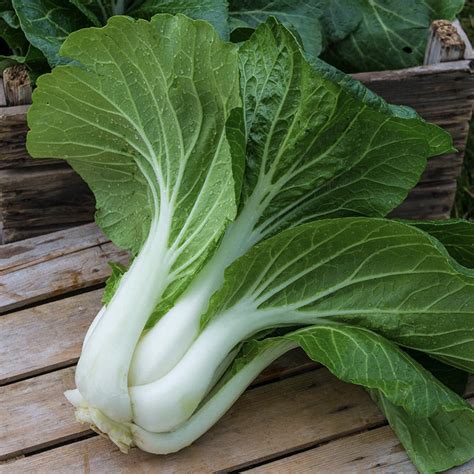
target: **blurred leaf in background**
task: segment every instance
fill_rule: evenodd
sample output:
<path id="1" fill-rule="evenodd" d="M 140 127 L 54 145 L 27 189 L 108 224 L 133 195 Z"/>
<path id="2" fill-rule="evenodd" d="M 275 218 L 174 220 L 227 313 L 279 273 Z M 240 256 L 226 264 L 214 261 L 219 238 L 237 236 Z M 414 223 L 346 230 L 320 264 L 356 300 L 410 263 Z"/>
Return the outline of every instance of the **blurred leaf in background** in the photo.
<path id="1" fill-rule="evenodd" d="M 453 212 L 454 217 L 469 219 L 474 220 L 474 120 L 472 120 L 464 160 L 463 172 L 458 184 L 458 191 L 455 206 Z M 471 42 L 474 43 L 474 0 L 468 0 L 463 10 L 460 15 L 460 19 L 464 30 L 467 34 Z"/>

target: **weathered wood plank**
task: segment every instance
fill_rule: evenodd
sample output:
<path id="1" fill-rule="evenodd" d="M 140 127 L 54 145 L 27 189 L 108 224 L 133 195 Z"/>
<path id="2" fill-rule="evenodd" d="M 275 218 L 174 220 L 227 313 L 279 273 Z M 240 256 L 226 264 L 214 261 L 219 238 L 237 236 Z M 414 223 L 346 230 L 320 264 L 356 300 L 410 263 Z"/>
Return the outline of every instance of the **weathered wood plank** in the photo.
<path id="1" fill-rule="evenodd" d="M 177 454 L 165 456 L 153 456 L 135 449 L 127 456 L 122 454 L 108 441 L 97 437 L 58 448 L 5 465 L 9 472 L 66 472 L 70 473 L 83 472 L 147 472 L 205 472 L 246 466 L 260 460 L 281 455 L 295 450 L 383 423 L 383 417 L 363 389 L 340 382 L 325 369 L 319 369 L 277 382 L 261 386 L 245 392 L 228 413 L 205 435 L 193 445 Z M 72 368 L 61 371 L 3 387 L 0 405 L 12 422 L 7 425 L 1 438 L 0 453 L 3 457 L 34 451 L 40 446 L 52 445 L 63 439 L 72 437 L 72 430 L 84 435 L 84 430 L 73 421 L 73 409 L 68 406 L 61 392 L 72 380 Z"/>
<path id="2" fill-rule="evenodd" d="M 50 445 L 52 441 L 58 442 L 73 439 L 79 435 L 88 432 L 88 428 L 76 422 L 69 403 L 62 394 L 66 390 L 74 386 L 74 368 L 69 368 L 6 386 L 0 388 L 0 418 L 2 422 L 2 428 L 0 432 L 0 460 L 10 455 L 14 455 Z"/>
<path id="3" fill-rule="evenodd" d="M 363 433 L 332 441 L 324 445 L 248 470 L 248 472 L 255 474 L 282 474 L 290 472 L 304 473 L 308 472 L 315 473 L 358 472 L 390 472 L 417 473 L 416 469 L 410 461 L 403 447 L 390 427 L 386 426 Z M 464 466 L 450 470 L 449 473 L 474 472 L 474 460 Z M 471 377 L 466 392 L 472 405 L 474 405 L 474 377 Z"/>
<path id="4" fill-rule="evenodd" d="M 3 79 L 4 78 L 0 77 L 0 107 L 4 107 L 7 105 L 6 102 L 5 90 L 4 89 Z"/>
<path id="5" fill-rule="evenodd" d="M 405 450 L 389 426 L 384 426 L 370 431 L 350 436 L 330 442 L 324 445 L 308 451 L 281 459 L 247 471 L 253 474 L 285 474 L 290 472 L 301 473 L 342 473 L 349 472 L 360 473 L 364 472 L 379 473 L 395 473 L 414 474 L 418 472 L 408 458 Z M 451 474 L 474 472 L 474 460 L 466 465 L 449 471 Z"/>
<path id="6" fill-rule="evenodd" d="M 446 20 L 433 20 L 430 30 L 430 33 L 425 54 L 424 64 L 427 65 L 459 60 L 464 58 L 466 47 L 465 43 L 459 34 L 456 27 L 450 22 Z"/>
<path id="7" fill-rule="evenodd" d="M 68 228 L 92 221 L 94 216 L 95 201 L 88 187 L 78 174 L 65 163 L 61 161 L 60 165 L 0 170 L 0 202 L 3 225 L 3 242 L 7 243 L 54 231 L 59 229 Z"/>
<path id="8" fill-rule="evenodd" d="M 0 317 L 0 337 L 2 341 L 0 348 L 0 385 L 70 365 L 76 362 L 80 354 L 83 339 L 88 328 L 101 306 L 102 290 L 96 290 L 9 314 Z"/>
<path id="9" fill-rule="evenodd" d="M 14 106 L 30 104 L 32 99 L 32 89 L 31 84 L 26 66 L 18 64 L 6 68 L 3 72 L 3 82 L 7 105 Z"/>
<path id="10" fill-rule="evenodd" d="M 62 256 L 70 254 L 91 247 L 109 242 L 108 238 L 104 235 L 96 225 L 91 223 L 82 226 L 78 226 L 70 229 L 28 239 L 15 243 L 7 244 L 0 247 L 0 275 L 7 272 L 33 265 Z"/>
<path id="11" fill-rule="evenodd" d="M 105 243 L 76 252 L 15 270 L 0 275 L 0 313 L 12 310 L 28 304 L 59 295 L 102 283 L 110 274 L 109 261 L 124 263 L 128 262 L 128 255 L 123 251 L 119 250 L 111 243 Z"/>

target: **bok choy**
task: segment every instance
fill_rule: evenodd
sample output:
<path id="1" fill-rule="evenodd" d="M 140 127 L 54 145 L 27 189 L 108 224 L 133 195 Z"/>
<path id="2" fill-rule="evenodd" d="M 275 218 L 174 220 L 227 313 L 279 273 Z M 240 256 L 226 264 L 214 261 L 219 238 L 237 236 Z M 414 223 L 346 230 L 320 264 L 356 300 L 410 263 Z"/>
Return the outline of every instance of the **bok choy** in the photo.
<path id="1" fill-rule="evenodd" d="M 101 309 L 86 337 L 76 372 L 77 390 L 67 393 L 79 420 L 90 423 L 109 436 L 124 451 L 135 445 L 154 453 L 170 453 L 188 445 L 213 426 L 259 372 L 279 356 L 297 345 L 343 380 L 364 386 L 381 406 L 419 469 L 431 472 L 465 462 L 474 456 L 474 412 L 470 406 L 413 357 L 411 350 L 468 374 L 474 371 L 474 277 L 472 253 L 474 230 L 470 223 L 418 225 L 384 219 L 418 181 L 429 157 L 452 151 L 449 134 L 419 118 L 410 108 L 390 106 L 348 77 L 321 62 L 309 65 L 292 33 L 271 17 L 241 46 L 225 43 L 208 23 L 183 16 L 158 15 L 147 21 L 115 16 L 103 27 L 72 32 L 61 48 L 61 55 L 72 61 L 39 79 L 29 114 L 28 149 L 33 156 L 66 159 L 90 186 L 97 200 L 97 223 L 115 244 L 131 251 L 134 259 L 127 270 L 116 266 Z M 441 445 L 446 434 L 458 447 L 433 461 L 415 442 L 432 426 L 431 436 Z M 409 429 L 402 427 L 402 417 L 420 420 Z M 461 232 L 463 246 L 451 242 Z"/>

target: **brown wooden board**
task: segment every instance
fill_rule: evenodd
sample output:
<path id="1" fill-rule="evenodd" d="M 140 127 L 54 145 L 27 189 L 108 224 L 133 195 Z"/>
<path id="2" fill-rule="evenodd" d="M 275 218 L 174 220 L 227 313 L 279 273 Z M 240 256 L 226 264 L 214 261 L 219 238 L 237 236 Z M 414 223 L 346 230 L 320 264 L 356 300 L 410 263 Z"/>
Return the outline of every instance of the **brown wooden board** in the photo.
<path id="1" fill-rule="evenodd" d="M 110 274 L 109 261 L 124 263 L 128 262 L 128 253 L 118 249 L 111 243 L 91 224 L 71 230 L 66 230 L 10 244 L 0 247 L 0 313 L 63 294 L 103 283 Z M 92 234 L 86 233 L 92 229 Z"/>
<path id="2" fill-rule="evenodd" d="M 348 472 L 359 473 L 393 473 L 414 474 L 418 472 L 407 456 L 405 450 L 389 426 L 385 426 L 333 441 L 311 450 L 270 463 L 246 471 L 253 474 L 282 474 L 291 472 L 298 473 L 344 473 Z M 449 471 L 451 473 L 474 473 L 474 460 L 466 465 Z"/>

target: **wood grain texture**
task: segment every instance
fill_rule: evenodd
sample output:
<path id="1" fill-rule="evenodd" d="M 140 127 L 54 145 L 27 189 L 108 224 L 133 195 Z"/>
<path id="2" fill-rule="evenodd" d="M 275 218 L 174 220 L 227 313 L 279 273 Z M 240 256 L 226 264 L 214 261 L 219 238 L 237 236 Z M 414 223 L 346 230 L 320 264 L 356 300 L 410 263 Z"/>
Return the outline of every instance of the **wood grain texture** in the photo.
<path id="1" fill-rule="evenodd" d="M 17 241 L 37 235 L 43 235 L 57 230 L 75 226 L 92 221 L 94 217 L 95 201 L 85 182 L 66 164 L 62 162 L 58 165 L 52 165 L 13 169 L 0 170 L 0 204 L 2 212 L 3 230 L 3 243 L 7 243 Z"/>
<path id="2" fill-rule="evenodd" d="M 165 456 L 154 456 L 135 449 L 123 456 L 109 441 L 97 437 L 58 448 L 5 465 L 7 472 L 101 472 L 187 472 L 207 472 L 231 468 L 238 469 L 260 460 L 275 457 L 295 450 L 383 423 L 383 416 L 362 388 L 341 383 L 325 369 L 319 369 L 246 391 L 226 415 L 207 433 L 192 446 L 176 454 Z M 6 457 L 34 451 L 39 446 L 52 445 L 63 439 L 72 437 L 72 430 L 84 435 L 84 430 L 73 421 L 73 410 L 63 402 L 62 390 L 67 386 L 72 375 L 72 368 L 3 387 L 2 406 L 8 416 L 16 418 L 14 425 L 7 424 L 0 443 L 2 456 Z M 38 421 L 52 418 L 55 422 L 42 426 Z M 36 382 L 35 391 L 40 391 L 41 395 L 30 395 L 33 389 L 29 384 Z"/>
<path id="3" fill-rule="evenodd" d="M 0 317 L 0 337 L 2 341 L 0 348 L 0 385 L 67 366 L 76 362 L 80 354 L 83 339 L 88 328 L 101 306 L 102 290 L 96 290 L 9 314 Z"/>
<path id="4" fill-rule="evenodd" d="M 61 256 L 0 275 L 0 313 L 12 310 L 41 300 L 102 283 L 111 274 L 110 267 L 106 264 L 110 261 L 126 264 L 129 256 L 124 252 L 119 250 L 111 243 L 105 243 L 66 255 Z"/>
<path id="5" fill-rule="evenodd" d="M 6 100 L 5 92 L 4 88 L 3 79 L 4 78 L 0 77 L 0 107 L 4 107 L 7 105 Z"/>
<path id="6" fill-rule="evenodd" d="M 425 53 L 424 64 L 428 65 L 452 61 L 460 60 L 464 58 L 464 54 L 466 50 L 466 44 L 463 39 L 459 34 L 456 27 L 450 22 L 446 20 L 434 20 L 431 25 L 429 36 Z"/>
<path id="7" fill-rule="evenodd" d="M 0 275 L 7 272 L 33 265 L 62 256 L 70 254 L 91 247 L 109 242 L 108 238 L 104 235 L 96 225 L 91 223 L 73 228 L 52 233 L 46 235 L 23 240 L 20 242 L 8 244 L 0 247 Z"/>
<path id="8" fill-rule="evenodd" d="M 290 472 L 307 473 L 341 473 L 346 472 L 409 473 L 416 473 L 417 471 L 409 459 L 403 447 L 390 427 L 384 426 L 367 432 L 345 437 L 283 459 L 268 463 L 248 471 L 253 474 L 282 474 Z M 464 466 L 448 471 L 452 473 L 474 472 L 474 460 Z M 471 397 L 469 402 L 474 406 L 474 377 L 470 378 L 466 393 Z"/>
<path id="9" fill-rule="evenodd" d="M 317 448 L 245 471 L 252 474 L 264 474 L 311 473 L 317 474 L 336 473 L 372 473 L 385 474 L 392 473 L 414 474 L 418 472 L 407 456 L 403 447 L 389 426 L 385 426 L 362 433 L 346 437 L 326 444 Z M 447 471 L 452 474 L 459 473 L 474 473 L 474 460 L 464 466 Z"/>
<path id="10" fill-rule="evenodd" d="M 18 64 L 8 67 L 3 70 L 3 79 L 4 91 L 6 98 L 6 104 L 10 106 L 14 106 L 31 104 L 32 98 L 32 89 L 27 68 L 25 65 Z"/>

